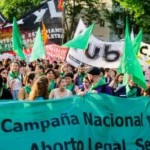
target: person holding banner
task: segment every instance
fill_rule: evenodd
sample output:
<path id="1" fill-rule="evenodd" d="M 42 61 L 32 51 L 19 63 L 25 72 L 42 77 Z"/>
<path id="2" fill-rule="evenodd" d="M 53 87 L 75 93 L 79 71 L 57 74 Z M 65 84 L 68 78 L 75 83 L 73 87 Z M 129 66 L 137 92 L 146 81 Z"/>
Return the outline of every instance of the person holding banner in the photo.
<path id="1" fill-rule="evenodd" d="M 58 88 L 52 90 L 49 96 L 50 99 L 56 99 L 68 97 L 72 95 L 72 92 L 66 88 L 67 82 L 65 77 L 60 77 L 59 79 L 58 77 L 57 85 L 58 83 Z"/>
<path id="2" fill-rule="evenodd" d="M 92 67 L 87 73 L 91 75 L 92 77 L 93 82 L 91 88 L 91 92 L 96 93 L 103 93 L 112 95 L 114 94 L 113 90 L 109 85 L 108 87 L 108 83 L 106 83 L 104 76 L 105 72 L 104 68 Z"/>
<path id="3" fill-rule="evenodd" d="M 39 101 L 48 99 L 48 90 L 49 82 L 47 77 L 45 76 L 39 76 L 34 83 L 32 87 L 31 91 L 29 95 L 29 100 L 32 101 Z"/>
<path id="4" fill-rule="evenodd" d="M 142 91 L 140 87 L 138 87 L 138 85 L 134 83 L 130 75 L 128 78 L 128 83 L 125 85 L 121 86 L 117 89 L 115 91 L 115 95 L 119 97 L 125 97 L 123 98 L 132 97 L 142 96 Z"/>
<path id="5" fill-rule="evenodd" d="M 113 88 L 115 90 L 121 86 L 123 86 L 123 79 L 124 75 L 125 74 L 121 73 L 117 75 L 116 76 L 110 83 L 109 86 Z"/>
<path id="6" fill-rule="evenodd" d="M 89 93 L 91 88 L 92 82 L 88 76 L 85 76 L 83 79 L 83 85 L 80 89 L 78 93 L 78 95 L 82 95 L 80 96 L 87 94 L 85 93 Z"/>

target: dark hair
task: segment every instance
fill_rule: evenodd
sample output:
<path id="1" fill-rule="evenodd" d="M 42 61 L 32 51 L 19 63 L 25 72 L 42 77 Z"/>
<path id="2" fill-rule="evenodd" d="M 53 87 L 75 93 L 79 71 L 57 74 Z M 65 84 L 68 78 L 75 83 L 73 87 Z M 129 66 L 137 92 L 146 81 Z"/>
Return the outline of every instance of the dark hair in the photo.
<path id="1" fill-rule="evenodd" d="M 31 62 L 30 64 L 29 62 L 28 67 L 31 68 L 31 71 L 35 71 L 35 68 Z"/>
<path id="2" fill-rule="evenodd" d="M 117 71 L 113 69 L 111 70 L 114 72 L 115 76 L 117 75 Z"/>
<path id="3" fill-rule="evenodd" d="M 20 62 L 19 60 L 20 63 L 21 68 L 22 67 L 26 67 L 26 62 L 22 60 Z"/>
<path id="4" fill-rule="evenodd" d="M 26 82 L 26 83 L 30 83 L 30 80 L 33 80 L 35 77 L 35 73 L 30 73 L 27 75 Z"/>
<path id="5" fill-rule="evenodd" d="M 105 69 L 105 73 L 106 73 L 111 69 L 109 68 L 105 68 L 104 71 Z"/>
<path id="6" fill-rule="evenodd" d="M 4 70 L 8 70 L 4 67 L 2 68 L 0 68 L 0 72 L 1 74 Z"/>
<path id="7" fill-rule="evenodd" d="M 36 67 L 39 67 L 37 68 L 42 69 L 43 73 L 45 72 L 45 68 L 41 65 L 36 65 Z"/>
<path id="8" fill-rule="evenodd" d="M 50 69 L 47 69 L 45 73 L 46 75 L 50 72 L 54 72 L 53 73 L 55 77 L 56 78 L 57 78 L 57 74 L 56 73 L 53 69 L 49 68 Z"/>
<path id="9" fill-rule="evenodd" d="M 100 69 L 99 67 L 100 71 L 100 74 L 102 72 L 104 76 L 105 74 L 105 70 L 102 66 Z"/>
<path id="10" fill-rule="evenodd" d="M 93 81 L 88 78 L 90 77 L 86 76 L 82 79 L 84 79 L 88 80 L 88 81 L 91 85 Z"/>
<path id="11" fill-rule="evenodd" d="M 65 73 L 65 77 L 69 77 L 73 79 L 74 78 L 74 74 L 70 72 L 66 74 Z"/>
<path id="12" fill-rule="evenodd" d="M 19 62 L 18 61 L 14 61 L 10 64 L 18 64 L 19 68 L 21 66 Z"/>
<path id="13" fill-rule="evenodd" d="M 86 65 L 82 64 L 78 67 L 86 67 L 84 66 Z"/>

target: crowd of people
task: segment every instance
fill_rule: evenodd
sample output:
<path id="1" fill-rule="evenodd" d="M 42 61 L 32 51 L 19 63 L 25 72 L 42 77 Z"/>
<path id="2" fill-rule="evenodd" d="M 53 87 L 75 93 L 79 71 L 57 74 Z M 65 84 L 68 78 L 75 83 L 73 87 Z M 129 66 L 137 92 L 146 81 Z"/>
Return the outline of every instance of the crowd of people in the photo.
<path id="1" fill-rule="evenodd" d="M 123 81 L 124 75 L 123 73 L 118 74 L 116 69 L 104 68 L 92 67 L 87 65 L 81 64 L 78 68 L 74 67 L 67 63 L 55 61 L 51 63 L 47 60 L 39 59 L 35 61 L 30 63 L 26 63 L 25 61 L 11 60 L 10 58 L 0 61 L 0 100 L 8 100 L 6 99 L 14 100 L 21 100 L 36 101 L 50 99 L 59 99 L 67 97 L 74 95 L 78 95 L 83 96 L 88 93 L 102 93 L 109 94 L 115 96 L 127 98 L 127 97 L 146 96 L 150 96 L 150 87 L 146 91 L 133 82 L 132 77 L 128 75 L 128 81 L 125 85 Z"/>

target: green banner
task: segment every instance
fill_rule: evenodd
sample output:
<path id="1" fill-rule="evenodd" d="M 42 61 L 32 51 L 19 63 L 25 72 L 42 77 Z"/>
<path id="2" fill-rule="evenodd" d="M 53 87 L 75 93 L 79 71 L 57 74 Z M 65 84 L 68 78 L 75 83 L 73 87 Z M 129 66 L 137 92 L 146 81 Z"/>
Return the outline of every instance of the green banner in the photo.
<path id="1" fill-rule="evenodd" d="M 53 100 L 30 102 L 20 102 L 16 101 L 12 102 L 0 102 L 0 150 L 150 150 L 150 101 L 149 97 L 129 98 L 119 98 L 107 95 L 99 94 L 88 94 L 82 97 L 80 96 L 75 96 L 59 100 Z"/>

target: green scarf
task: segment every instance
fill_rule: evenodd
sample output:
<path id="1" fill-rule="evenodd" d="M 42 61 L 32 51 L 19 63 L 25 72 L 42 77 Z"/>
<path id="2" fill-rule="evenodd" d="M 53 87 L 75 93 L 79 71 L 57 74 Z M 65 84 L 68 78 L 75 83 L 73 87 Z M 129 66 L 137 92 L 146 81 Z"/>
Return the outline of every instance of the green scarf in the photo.
<path id="1" fill-rule="evenodd" d="M 83 78 L 86 77 L 86 74 L 81 74 L 80 72 L 79 77 L 80 83 L 84 82 L 83 81 Z"/>
<path id="2" fill-rule="evenodd" d="M 66 87 L 68 90 L 73 91 L 75 85 L 73 84 L 75 83 L 71 83 L 71 84 L 66 86 Z"/>
<path id="3" fill-rule="evenodd" d="M 26 93 L 29 94 L 31 91 L 31 87 L 32 86 L 28 85 L 24 87 Z"/>
<path id="4" fill-rule="evenodd" d="M 13 79 L 17 79 L 17 77 L 20 81 L 22 79 L 19 78 L 20 72 L 19 71 L 15 73 L 12 71 L 9 73 L 9 76 L 13 78 Z"/>
<path id="5" fill-rule="evenodd" d="M 93 90 L 100 86 L 107 84 L 106 83 L 105 78 L 103 77 L 101 77 L 99 81 L 95 84 L 92 85 L 91 90 Z"/>
<path id="6" fill-rule="evenodd" d="M 50 93 L 55 87 L 55 80 L 51 80 L 51 82 L 49 84 L 48 92 Z"/>
<path id="7" fill-rule="evenodd" d="M 136 97 L 137 95 L 137 88 L 135 87 L 132 89 L 131 90 L 128 84 L 126 86 L 126 93 L 127 97 Z"/>
<path id="8" fill-rule="evenodd" d="M 65 75 L 62 71 L 59 75 L 60 77 L 64 77 Z"/>

